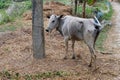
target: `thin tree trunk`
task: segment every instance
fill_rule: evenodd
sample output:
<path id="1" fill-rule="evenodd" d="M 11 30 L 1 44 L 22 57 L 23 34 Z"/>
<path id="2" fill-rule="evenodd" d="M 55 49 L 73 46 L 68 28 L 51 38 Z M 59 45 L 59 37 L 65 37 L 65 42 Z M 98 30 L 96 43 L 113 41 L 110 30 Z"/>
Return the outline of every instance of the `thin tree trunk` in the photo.
<path id="1" fill-rule="evenodd" d="M 86 10 L 86 0 L 83 2 L 83 6 L 82 15 L 84 19 L 86 17 L 86 13 L 85 8 Z"/>
<path id="2" fill-rule="evenodd" d="M 37 59 L 40 59 L 45 57 L 45 44 L 44 35 L 43 20 L 43 0 L 32 0 L 33 7 L 32 14 L 32 31 L 33 45 L 33 57 Z"/>
<path id="3" fill-rule="evenodd" d="M 77 0 L 75 0 L 75 9 L 74 13 L 76 16 L 77 12 Z"/>
<path id="4" fill-rule="evenodd" d="M 72 14 L 74 14 L 74 2 L 75 1 L 71 0 L 71 4 L 72 10 Z"/>

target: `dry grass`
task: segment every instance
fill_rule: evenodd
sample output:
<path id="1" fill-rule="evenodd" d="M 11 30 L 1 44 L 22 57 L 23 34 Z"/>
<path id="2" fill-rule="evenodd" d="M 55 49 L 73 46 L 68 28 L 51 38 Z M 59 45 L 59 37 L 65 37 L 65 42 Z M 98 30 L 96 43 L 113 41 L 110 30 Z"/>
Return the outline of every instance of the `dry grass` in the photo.
<path id="1" fill-rule="evenodd" d="M 0 46 L 0 61 L 1 59 L 0 66 L 0 70 L 2 71 L 6 70 L 9 71 L 13 71 L 22 75 L 27 74 L 39 74 L 45 72 L 51 72 L 51 73 L 55 71 L 63 71 L 70 75 L 61 77 L 59 76 L 47 78 L 47 77 L 44 79 L 43 80 L 78 80 L 111 80 L 118 75 L 119 75 L 119 72 L 120 60 L 115 58 L 113 55 L 104 55 L 97 53 L 97 63 L 98 69 L 95 71 L 93 71 L 94 69 L 88 67 L 88 64 L 90 60 L 90 54 L 88 49 L 84 43 L 82 42 L 77 42 L 75 46 L 75 51 L 77 55 L 77 59 L 76 60 L 72 60 L 71 57 L 72 53 L 71 50 L 71 46 L 69 48 L 69 58 L 68 60 L 64 60 L 63 58 L 65 54 L 63 38 L 58 32 L 54 32 L 54 34 L 52 38 L 46 33 L 45 34 L 45 39 L 46 45 L 45 43 L 46 49 L 46 58 L 41 60 L 37 60 L 33 59 L 32 54 L 32 39 L 31 32 L 32 32 L 30 27 L 26 27 L 28 28 L 23 28 L 14 32 L 11 32 L 7 33 L 0 37 L 2 44 Z M 71 43 L 70 41 L 69 45 L 71 45 Z M 33 80 L 35 80 L 34 78 Z"/>

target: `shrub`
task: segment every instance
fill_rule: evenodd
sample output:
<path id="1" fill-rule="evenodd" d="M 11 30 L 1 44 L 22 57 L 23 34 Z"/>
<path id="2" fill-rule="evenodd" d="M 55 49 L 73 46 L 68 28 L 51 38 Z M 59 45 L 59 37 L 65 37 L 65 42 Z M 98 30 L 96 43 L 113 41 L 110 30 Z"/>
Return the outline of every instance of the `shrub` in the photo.
<path id="1" fill-rule="evenodd" d="M 32 2 L 28 0 L 25 1 L 26 9 L 31 9 L 32 7 Z"/>
<path id="2" fill-rule="evenodd" d="M 11 16 L 7 15 L 8 14 L 4 11 L 2 11 L 1 14 L 2 18 L 0 22 L 0 24 L 3 24 L 14 20 L 13 19 Z"/>
<path id="3" fill-rule="evenodd" d="M 9 5 L 11 1 L 9 0 L 0 0 L 0 9 L 7 8 Z"/>

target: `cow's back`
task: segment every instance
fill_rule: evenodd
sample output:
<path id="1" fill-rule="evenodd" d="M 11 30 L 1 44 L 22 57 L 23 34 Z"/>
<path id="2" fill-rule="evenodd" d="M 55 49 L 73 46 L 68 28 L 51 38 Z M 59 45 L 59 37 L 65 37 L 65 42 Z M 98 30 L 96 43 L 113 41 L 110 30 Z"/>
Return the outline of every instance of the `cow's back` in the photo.
<path id="1" fill-rule="evenodd" d="M 88 36 L 84 36 L 84 35 L 88 34 L 89 36 L 89 32 L 87 31 L 91 31 L 94 30 L 94 24 L 92 24 L 93 20 L 91 19 L 80 18 L 71 16 L 65 16 L 64 19 L 65 19 L 64 22 L 62 29 L 62 31 L 65 37 L 68 37 L 73 39 L 78 40 L 84 39 L 84 37 L 86 38 Z M 83 23 L 84 24 L 81 23 L 82 21 Z"/>

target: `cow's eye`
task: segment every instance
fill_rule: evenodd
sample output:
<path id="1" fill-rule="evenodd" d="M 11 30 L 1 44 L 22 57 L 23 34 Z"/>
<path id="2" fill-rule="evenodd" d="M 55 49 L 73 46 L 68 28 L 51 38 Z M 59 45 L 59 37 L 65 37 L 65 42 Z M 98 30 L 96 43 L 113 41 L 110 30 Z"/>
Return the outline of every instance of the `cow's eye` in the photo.
<path id="1" fill-rule="evenodd" d="M 52 23 L 56 22 L 54 21 L 53 19 Z"/>

